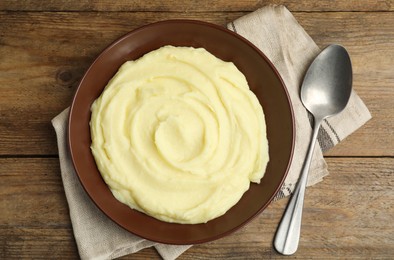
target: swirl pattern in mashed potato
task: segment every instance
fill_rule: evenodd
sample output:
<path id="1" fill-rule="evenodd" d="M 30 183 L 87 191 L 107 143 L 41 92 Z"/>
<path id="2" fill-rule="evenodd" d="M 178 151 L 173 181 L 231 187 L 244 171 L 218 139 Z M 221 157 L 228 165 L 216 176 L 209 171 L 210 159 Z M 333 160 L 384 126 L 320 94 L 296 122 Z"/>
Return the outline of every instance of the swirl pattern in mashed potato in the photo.
<path id="1" fill-rule="evenodd" d="M 264 174 L 268 159 L 268 144 L 263 110 L 256 97 L 249 89 L 246 79 L 233 63 L 220 60 L 202 48 L 166 46 L 149 53 L 135 61 L 126 61 L 108 84 L 102 94 L 92 105 L 92 114 L 90 123 L 92 140 L 91 149 L 102 177 L 118 200 L 133 208 L 163 221 L 189 224 L 204 223 L 223 214 L 237 203 L 252 182 L 259 183 Z"/>

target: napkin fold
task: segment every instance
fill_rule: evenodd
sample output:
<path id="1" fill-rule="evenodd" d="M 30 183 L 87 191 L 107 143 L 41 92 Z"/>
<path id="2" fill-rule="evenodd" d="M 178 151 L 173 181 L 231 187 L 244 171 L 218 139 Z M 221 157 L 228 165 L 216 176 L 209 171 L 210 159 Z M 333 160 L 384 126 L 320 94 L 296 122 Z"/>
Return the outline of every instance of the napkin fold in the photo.
<path id="1" fill-rule="evenodd" d="M 228 24 L 228 28 L 246 38 L 259 48 L 272 62 L 278 70 L 288 90 L 294 111 L 296 124 L 296 135 L 294 155 L 288 175 L 281 189 L 275 199 L 283 198 L 292 192 L 299 176 L 306 154 L 312 131 L 310 119 L 306 110 L 300 101 L 299 92 L 304 74 L 310 63 L 320 51 L 314 42 L 285 7 L 269 5 L 236 20 Z M 111 259 L 136 252 L 147 247 L 154 246 L 163 259 L 175 259 L 191 246 L 165 245 L 140 238 L 124 230 L 107 218 L 93 203 L 83 189 L 74 170 L 67 144 L 67 131 L 69 107 L 52 120 L 57 136 L 61 173 L 75 238 L 81 259 Z M 338 115 L 324 121 L 318 135 L 319 147 L 315 149 L 309 175 L 308 185 L 312 185 L 322 180 L 328 173 L 322 152 L 331 148 L 361 126 L 371 118 L 369 111 L 354 91 L 345 110 Z"/>

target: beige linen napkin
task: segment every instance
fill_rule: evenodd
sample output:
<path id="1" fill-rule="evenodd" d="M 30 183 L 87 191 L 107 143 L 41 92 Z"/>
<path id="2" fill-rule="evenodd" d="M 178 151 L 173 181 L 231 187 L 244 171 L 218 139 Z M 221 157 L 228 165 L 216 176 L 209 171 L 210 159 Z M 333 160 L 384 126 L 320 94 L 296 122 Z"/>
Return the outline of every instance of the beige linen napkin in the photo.
<path id="1" fill-rule="evenodd" d="M 246 38 L 256 46 L 268 57 L 278 70 L 288 90 L 294 111 L 296 126 L 296 136 L 294 154 L 288 175 L 281 189 L 275 199 L 279 199 L 288 195 L 293 191 L 305 159 L 312 133 L 311 118 L 300 99 L 300 88 L 305 73 L 310 64 L 319 53 L 320 49 L 300 25 L 286 7 L 270 5 L 242 17 L 228 24 L 227 28 Z M 353 90 L 351 97 L 345 110 L 341 113 L 324 121 L 319 131 L 318 138 L 318 147 L 314 151 L 308 179 L 308 186 L 315 184 L 328 174 L 327 167 L 321 151 L 326 151 L 334 146 L 369 120 L 371 116 L 366 106 Z"/>
<path id="2" fill-rule="evenodd" d="M 289 195 L 293 189 L 300 173 L 310 139 L 312 130 L 308 115 L 299 98 L 299 90 L 305 71 L 315 56 L 319 53 L 319 49 L 314 42 L 297 22 L 288 10 L 282 6 L 266 6 L 229 24 L 228 28 L 250 40 L 272 61 L 281 75 L 288 89 L 294 110 L 296 122 L 296 137 L 294 157 L 288 175 L 282 188 L 276 197 L 277 199 Z M 122 229 L 106 217 L 91 201 L 80 184 L 73 167 L 70 157 L 67 144 L 67 122 L 69 110 L 68 108 L 52 120 L 57 136 L 62 179 L 70 211 L 74 234 L 81 259 L 110 259 L 136 252 L 147 247 L 154 246 L 164 259 L 174 259 L 187 250 L 190 246 L 164 245 L 140 238 Z M 353 92 L 347 108 L 340 114 L 325 121 L 319 134 L 319 149 L 315 149 L 308 182 L 309 186 L 318 182 L 329 173 L 321 152 L 331 148 L 370 119 L 371 115 L 359 97 Z"/>

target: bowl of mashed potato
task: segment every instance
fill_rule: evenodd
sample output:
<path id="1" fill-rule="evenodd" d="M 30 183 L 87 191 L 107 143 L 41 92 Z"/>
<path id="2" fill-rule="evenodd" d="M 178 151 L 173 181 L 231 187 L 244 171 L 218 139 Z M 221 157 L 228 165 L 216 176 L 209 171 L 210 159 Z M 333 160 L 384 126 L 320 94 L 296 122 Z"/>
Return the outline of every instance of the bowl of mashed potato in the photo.
<path id="1" fill-rule="evenodd" d="M 280 188 L 286 175 L 292 157 L 294 142 L 294 122 L 292 109 L 284 84 L 274 66 L 260 51 L 244 38 L 219 26 L 199 21 L 183 20 L 171 20 L 151 24 L 132 31 L 108 46 L 93 63 L 81 81 L 74 97 L 69 119 L 69 146 L 74 166 L 83 187 L 94 203 L 111 219 L 125 229 L 144 238 L 163 243 L 174 244 L 192 244 L 210 241 L 221 237 L 241 227 L 266 208 Z"/>

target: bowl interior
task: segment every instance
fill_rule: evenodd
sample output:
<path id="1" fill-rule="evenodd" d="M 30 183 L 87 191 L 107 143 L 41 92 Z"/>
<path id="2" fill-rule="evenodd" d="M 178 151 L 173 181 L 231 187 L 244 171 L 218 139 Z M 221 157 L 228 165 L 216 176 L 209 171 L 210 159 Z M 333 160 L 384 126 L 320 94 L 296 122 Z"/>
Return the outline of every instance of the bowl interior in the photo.
<path id="1" fill-rule="evenodd" d="M 279 189 L 286 175 L 292 157 L 294 142 L 294 125 L 293 114 L 289 99 L 283 83 L 278 73 L 271 63 L 257 48 L 241 37 L 221 27 L 204 22 L 185 20 L 172 20 L 151 24 L 137 29 L 117 40 L 101 53 L 88 70 L 81 81 L 74 98 L 69 117 L 69 145 L 72 158 L 77 174 L 85 190 L 97 206 L 112 220 L 130 232 L 153 241 L 171 244 L 192 244 L 210 241 L 221 237 L 241 227 L 265 208 Z M 260 184 L 251 184 L 250 188 L 243 196 L 239 202 L 224 215 L 205 224 L 187 225 L 168 223 L 160 221 L 132 209 L 116 200 L 101 177 L 90 150 L 91 141 L 89 124 L 90 118 L 90 107 L 93 102 L 101 93 L 108 82 L 124 62 L 138 58 L 146 53 L 165 45 L 203 47 L 220 59 L 233 62 L 246 77 L 250 87 L 257 96 L 263 108 L 266 119 L 270 159 L 265 175 Z"/>

